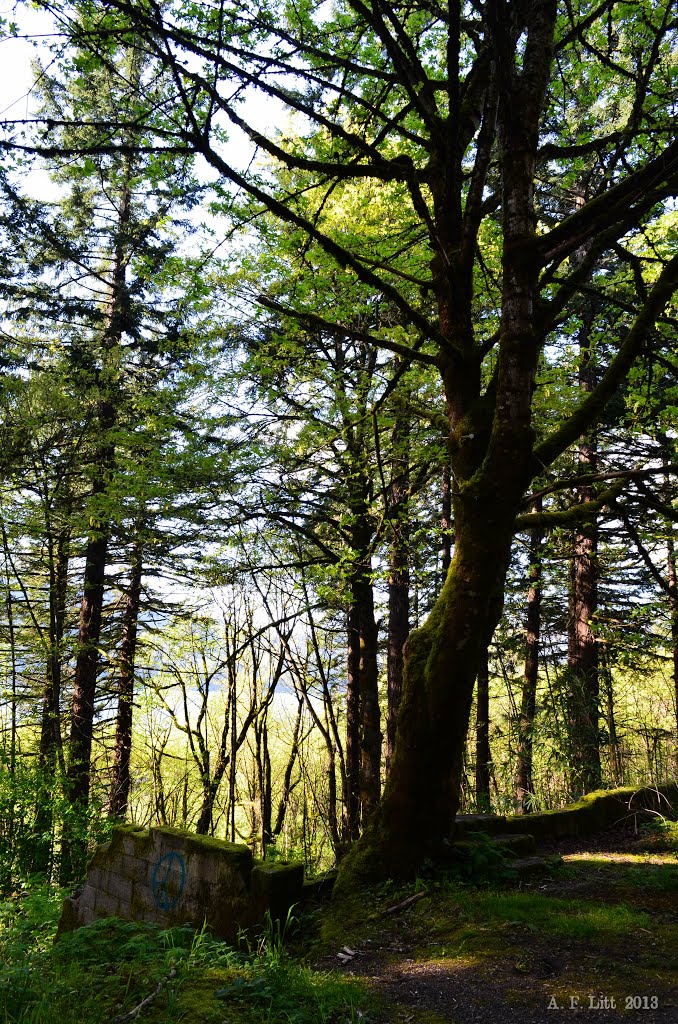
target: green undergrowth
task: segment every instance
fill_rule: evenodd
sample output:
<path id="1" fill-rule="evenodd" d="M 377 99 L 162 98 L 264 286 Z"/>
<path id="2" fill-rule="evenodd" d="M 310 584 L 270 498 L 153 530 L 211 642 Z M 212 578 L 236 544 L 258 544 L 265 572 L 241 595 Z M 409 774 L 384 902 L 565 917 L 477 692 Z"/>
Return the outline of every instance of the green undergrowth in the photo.
<path id="1" fill-rule="evenodd" d="M 351 907 L 342 902 L 341 907 L 328 912 L 322 924 L 322 941 L 325 946 L 342 942 L 355 945 L 363 941 L 375 942 L 391 931 L 407 932 L 410 940 L 426 947 L 429 940 L 438 941 L 442 935 L 450 940 L 450 950 L 461 943 L 467 952 L 470 936 L 477 936 L 474 949 L 488 944 L 488 934 L 498 935 L 503 931 L 513 929 L 566 939 L 608 941 L 622 939 L 633 929 L 649 929 L 653 922 L 650 915 L 625 903 L 559 898 L 527 890 L 498 890 L 438 881 L 429 883 L 428 895 L 392 921 L 386 918 L 389 901 L 397 902 L 408 898 L 406 888 L 385 899 L 380 895 L 369 901 L 363 896 L 361 915 L 356 904 Z"/>
<path id="2" fill-rule="evenodd" d="M 504 861 L 484 843 L 472 847 L 472 864 L 423 865 L 419 879 L 409 885 L 389 882 L 298 914 L 295 934 L 290 936 L 292 922 L 269 921 L 261 934 L 242 938 L 238 949 L 186 928 L 167 929 L 108 919 L 53 940 L 63 894 L 41 885 L 29 888 L 0 903 L 0 1024 L 115 1024 L 157 989 L 157 997 L 138 1014 L 139 1024 L 382 1024 L 406 1018 L 411 1009 L 394 1003 L 393 986 L 379 997 L 379 972 L 418 970 L 417 989 L 425 993 L 426 963 L 435 962 L 430 983 L 435 992 L 442 967 L 490 988 L 501 982 L 505 1001 L 545 1007 L 549 993 L 564 996 L 602 986 L 611 993 L 650 992 L 667 1001 L 678 971 L 678 825 L 658 819 L 606 853 L 601 842 L 565 855 L 565 864 L 552 863 L 533 881 L 512 877 Z M 416 1024 L 438 1024 L 435 999 L 422 998 Z M 312 970 L 307 963 L 320 961 L 334 970 Z M 348 946 L 349 960 L 336 956 Z"/>
<path id="3" fill-rule="evenodd" d="M 386 977 L 393 966 L 401 974 L 412 963 L 418 992 L 423 992 L 430 974 L 432 991 L 447 970 L 461 985 L 466 977 L 473 992 L 500 987 L 505 1004 L 545 1008 L 554 992 L 560 1005 L 569 1005 L 570 995 L 588 1005 L 589 992 L 606 991 L 623 1009 L 628 994 L 649 992 L 667 1012 L 674 1007 L 678 970 L 678 906 L 674 898 L 678 879 L 678 825 L 658 818 L 631 836 L 627 833 L 605 836 L 562 858 L 552 855 L 533 879 L 510 872 L 510 862 L 494 855 L 486 843 L 470 847 L 472 862 L 424 870 L 415 884 L 395 886 L 390 883 L 345 897 L 322 915 L 317 955 L 325 955 L 346 945 L 373 960 L 378 949 Z M 427 890 L 423 898 L 407 903 L 418 891 Z"/>
<path id="4" fill-rule="evenodd" d="M 66 934 L 53 944 L 62 894 L 43 886 L 16 895 L 0 905 L 0 1023 L 5 1024 L 96 1024 L 120 1021 L 152 993 L 157 993 L 135 1018 L 142 1024 L 352 1024 L 369 1020 L 370 999 L 364 987 L 355 980 L 316 971 L 290 957 L 285 950 L 286 926 L 269 919 L 262 935 L 242 942 L 239 949 L 187 928 L 162 929 L 149 924 L 137 924 L 110 918 Z"/>

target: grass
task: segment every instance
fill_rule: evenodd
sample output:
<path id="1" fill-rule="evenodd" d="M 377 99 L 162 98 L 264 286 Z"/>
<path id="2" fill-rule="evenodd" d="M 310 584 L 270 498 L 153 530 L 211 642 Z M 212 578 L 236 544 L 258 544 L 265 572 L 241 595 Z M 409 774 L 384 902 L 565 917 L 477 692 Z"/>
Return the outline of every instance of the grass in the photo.
<path id="1" fill-rule="evenodd" d="M 560 899 L 527 892 L 482 893 L 462 894 L 458 901 L 467 919 L 480 923 L 490 923 L 507 927 L 517 926 L 548 935 L 582 940 L 625 937 L 631 929 L 646 928 L 652 923 L 648 915 L 623 905 L 603 903 L 586 903 L 578 899 Z"/>
<path id="2" fill-rule="evenodd" d="M 398 999 L 399 988 L 389 984 L 389 976 L 404 977 L 413 963 L 412 983 L 423 1001 L 429 984 L 431 992 L 429 1010 L 438 1009 L 441 979 L 453 978 L 450 1020 L 459 1001 L 480 999 L 476 1009 L 486 1007 L 489 1020 L 499 992 L 503 1004 L 545 1010 L 553 993 L 564 1007 L 573 995 L 587 1007 L 589 993 L 606 992 L 623 1008 L 628 994 L 647 993 L 656 997 L 666 1019 L 676 1019 L 675 991 L 678 980 L 678 915 L 674 898 L 678 876 L 678 825 L 659 820 L 640 831 L 636 840 L 623 839 L 610 854 L 582 847 L 559 863 L 553 860 L 545 877 L 539 876 L 531 883 L 510 878 L 500 862 L 493 881 L 481 870 L 479 885 L 465 880 L 457 868 L 450 873 L 434 872 L 422 882 L 429 894 L 394 918 L 383 914 L 385 910 L 413 893 L 415 886 L 370 891 L 327 911 L 322 921 L 321 936 L 327 953 L 345 943 L 355 949 L 383 951 L 378 967 L 372 956 L 370 974 L 380 975 L 391 999 Z M 406 1019 L 412 1005 L 392 1003 L 390 1020 Z M 424 1021 L 425 1002 L 418 1003 L 415 1019 Z"/>
<path id="3" fill-rule="evenodd" d="M 54 947 L 52 943 L 62 895 L 42 885 L 27 889 L 0 904 L 0 1024 L 111 1024 L 161 985 L 155 1000 L 138 1016 L 139 1024 L 361 1024 L 415 1019 L 418 1024 L 434 1024 L 456 1018 L 437 1003 L 441 978 L 452 975 L 471 999 L 500 990 L 506 1004 L 546 1007 L 549 993 L 565 1004 L 571 993 L 586 999 L 588 992 L 604 991 L 620 999 L 631 993 L 655 993 L 670 1014 L 678 967 L 678 916 L 674 906 L 678 881 L 678 826 L 658 820 L 612 854 L 581 849 L 532 885 L 511 881 L 497 861 L 494 882 L 488 876 L 488 863 L 480 864 L 482 884 L 473 884 L 455 867 L 447 876 L 432 869 L 410 887 L 389 883 L 303 917 L 289 941 L 296 921 L 268 921 L 259 936 L 242 936 L 238 949 L 188 929 L 169 930 L 110 919 L 63 936 Z M 323 958 L 337 967 L 336 952 L 346 945 L 362 952 L 349 967 L 326 971 L 311 970 L 303 957 Z M 397 1002 L 410 986 L 388 986 L 389 973 L 404 979 L 412 963 L 416 976 L 416 1016 L 412 1004 Z M 423 887 L 429 895 L 393 916 L 383 912 Z M 360 969 L 363 962 L 372 980 L 364 983 L 344 972 Z"/>
<path id="4" fill-rule="evenodd" d="M 123 1016 L 159 987 L 155 1000 L 144 1009 L 138 1019 L 149 1024 L 329 1024 L 355 1024 L 371 1001 L 363 986 L 356 981 L 313 970 L 289 957 L 284 949 L 286 925 L 270 920 L 258 941 L 237 950 L 202 933 L 183 928 L 164 930 L 152 925 L 106 919 L 62 936 L 56 945 L 52 945 L 61 901 L 61 893 L 42 886 L 24 892 L 0 905 L 0 1020 L 3 1024 L 100 1024 Z"/>

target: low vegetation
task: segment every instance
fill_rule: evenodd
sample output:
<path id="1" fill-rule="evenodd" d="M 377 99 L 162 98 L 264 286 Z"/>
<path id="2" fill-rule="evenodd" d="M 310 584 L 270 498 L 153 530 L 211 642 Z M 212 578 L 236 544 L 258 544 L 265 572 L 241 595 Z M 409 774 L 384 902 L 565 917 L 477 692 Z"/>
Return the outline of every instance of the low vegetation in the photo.
<path id="1" fill-rule="evenodd" d="M 453 1024 L 464 1019 L 453 1003 L 545 1008 L 552 997 L 561 1006 L 602 992 L 623 1008 L 628 997 L 648 996 L 648 1012 L 673 1013 L 671 990 L 678 980 L 678 917 L 673 896 L 678 889 L 678 823 L 658 819 L 636 833 L 606 832 L 547 862 L 544 875 L 518 883 L 507 862 L 477 860 L 474 880 L 433 867 L 411 886 L 397 886 L 391 882 L 327 906 L 299 909 L 285 922 L 267 920 L 261 935 L 241 935 L 238 949 L 186 928 L 167 929 L 108 919 L 53 940 L 61 904 L 60 890 L 36 884 L 12 895 L 0 907 L 0 1020 L 5 1024 L 123 1024 L 142 1003 L 137 1019 L 143 1024 L 353 1024 L 415 1020 L 432 1024 Z"/>

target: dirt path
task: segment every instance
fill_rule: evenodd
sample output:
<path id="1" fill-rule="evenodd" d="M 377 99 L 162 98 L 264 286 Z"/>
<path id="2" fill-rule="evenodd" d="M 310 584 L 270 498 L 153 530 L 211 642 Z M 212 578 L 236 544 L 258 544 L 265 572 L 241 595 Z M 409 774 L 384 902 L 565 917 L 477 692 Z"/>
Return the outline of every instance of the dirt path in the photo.
<path id="1" fill-rule="evenodd" d="M 427 895 L 396 914 L 384 916 L 384 907 L 397 901 L 387 895 L 373 909 L 366 928 L 355 921 L 346 925 L 342 946 L 318 964 L 365 978 L 385 1004 L 375 1019 L 380 1024 L 467 1024 L 478 1021 L 494 1024 L 576 1024 L 581 1021 L 623 1024 L 678 1024 L 678 855 L 670 850 L 640 848 L 637 834 L 611 831 L 586 840 L 572 840 L 559 844 L 565 862 L 549 874 L 499 890 L 459 888 L 443 883 L 428 883 Z"/>

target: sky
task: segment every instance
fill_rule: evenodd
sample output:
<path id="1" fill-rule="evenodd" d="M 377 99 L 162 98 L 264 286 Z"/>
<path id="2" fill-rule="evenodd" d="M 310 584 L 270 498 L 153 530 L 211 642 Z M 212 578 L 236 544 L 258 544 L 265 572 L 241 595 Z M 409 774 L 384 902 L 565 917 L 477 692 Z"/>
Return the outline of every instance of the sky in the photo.
<path id="1" fill-rule="evenodd" d="M 0 20 L 17 22 L 21 34 L 17 37 L 10 35 L 4 25 L 0 43 L 0 115 L 4 118 L 24 118 L 31 115 L 33 107 L 31 92 L 33 81 L 31 62 L 41 53 L 46 54 L 45 44 L 52 37 L 53 23 L 45 12 L 28 7 L 25 2 L 18 4 L 16 13 L 13 9 L 15 5 L 4 0 L 0 0 Z"/>
<path id="2" fill-rule="evenodd" d="M 36 97 L 34 89 L 34 75 L 31 65 L 36 58 L 48 69 L 52 56 L 47 47 L 56 39 L 54 20 L 44 11 L 34 9 L 24 0 L 14 3 L 9 0 L 0 0 L 0 26 L 3 30 L 0 36 L 0 119 L 17 120 L 30 118 L 36 111 Z M 252 125 L 264 131 L 270 131 L 272 121 L 280 126 L 289 128 L 289 115 L 280 104 L 270 98 L 254 94 L 247 99 L 241 112 Z M 229 139 L 221 154 L 242 173 L 250 167 L 255 151 L 251 142 L 235 125 L 227 125 Z M 36 165 L 31 174 L 29 191 L 37 198 L 52 199 L 54 190 L 46 175 Z M 11 35 L 5 26 L 12 21 L 18 26 L 18 35 Z M 214 179 L 214 172 L 204 168 L 202 173 L 207 181 Z"/>

